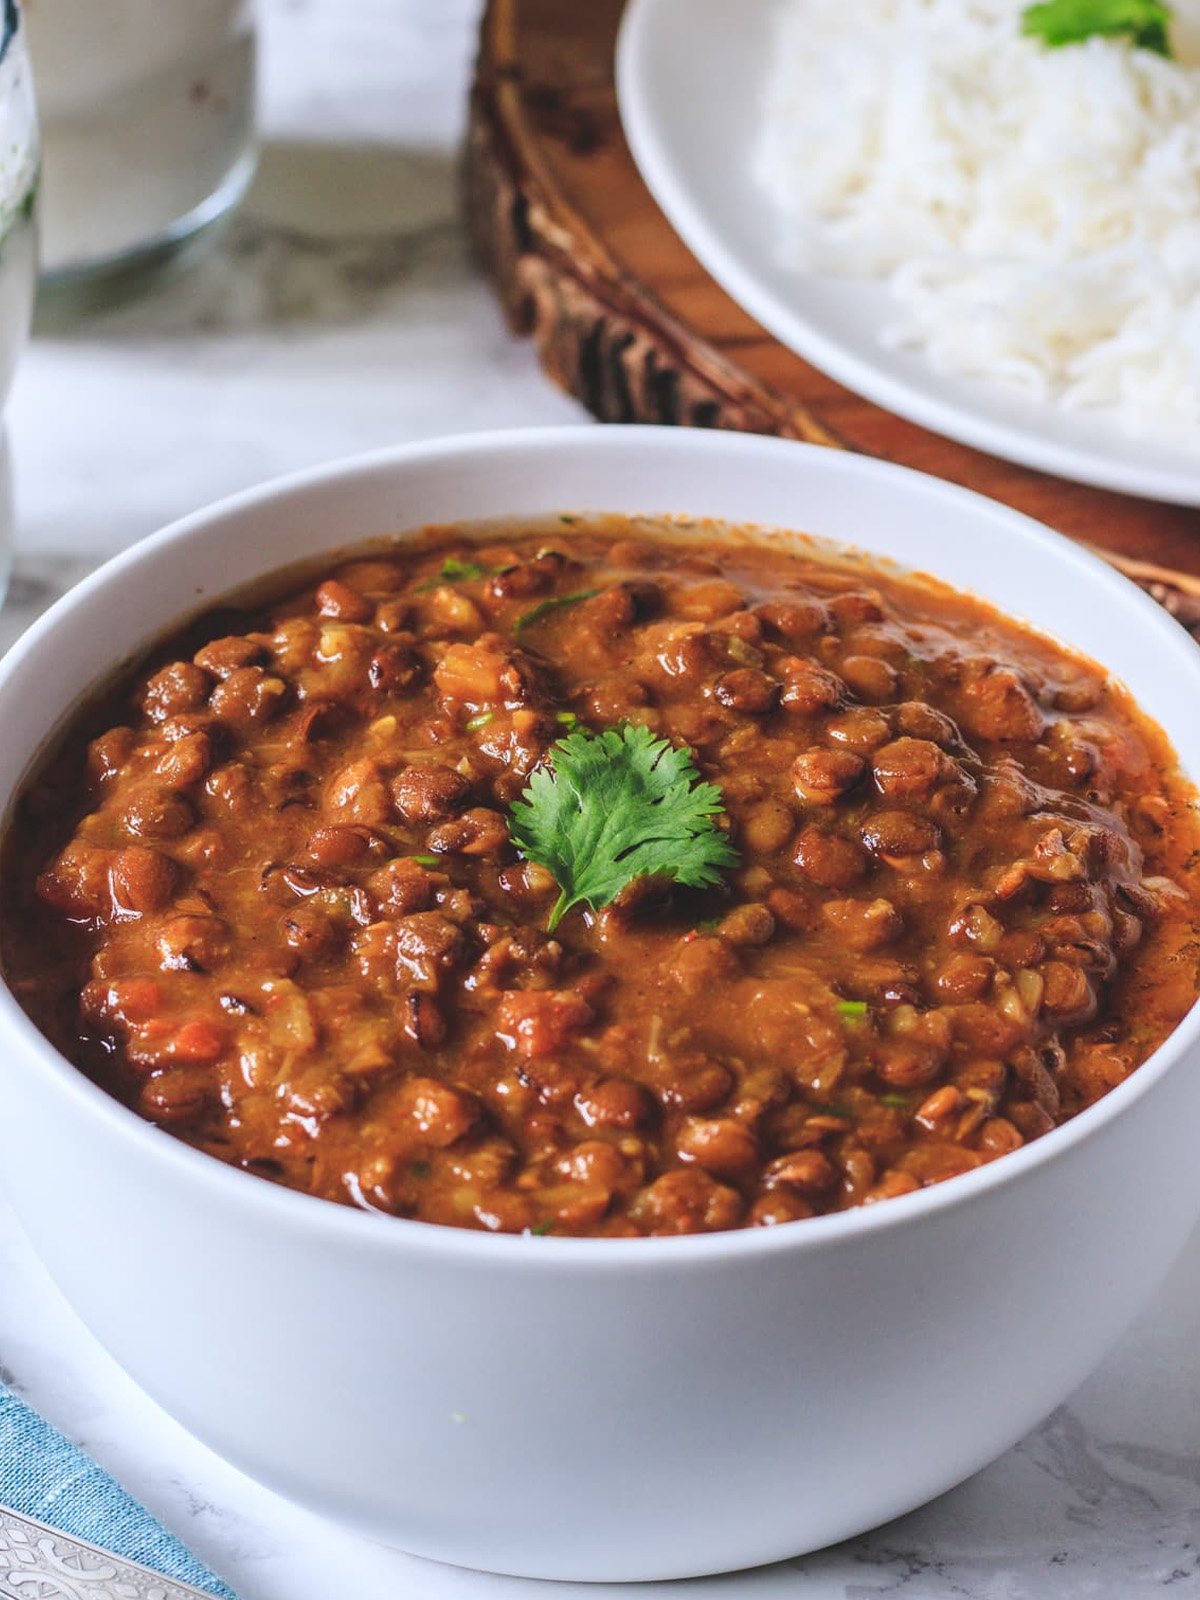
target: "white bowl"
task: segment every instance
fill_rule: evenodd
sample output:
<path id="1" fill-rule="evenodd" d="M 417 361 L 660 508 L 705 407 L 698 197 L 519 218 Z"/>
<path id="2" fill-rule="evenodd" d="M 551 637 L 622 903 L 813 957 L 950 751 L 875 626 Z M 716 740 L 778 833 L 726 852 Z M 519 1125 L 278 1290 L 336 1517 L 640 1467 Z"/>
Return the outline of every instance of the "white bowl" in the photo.
<path id="1" fill-rule="evenodd" d="M 1067 1126 L 981 1170 L 873 1208 L 767 1229 L 679 1239 L 593 1240 L 491 1236 L 355 1212 L 236 1172 L 142 1122 L 67 1064 L 0 990 L 6 1180 L 35 1246 L 82 1318 L 140 1384 L 199 1437 L 256 1478 L 371 1535 L 430 1557 L 522 1575 L 591 1580 L 665 1579 L 766 1562 L 847 1537 L 948 1489 L 1020 1438 L 1088 1373 L 1157 1285 L 1200 1212 L 1198 1011 L 1129 1080 Z M 871 549 L 980 593 L 1105 662 L 1172 736 L 1186 770 L 1200 773 L 1200 650 L 1156 605 L 1091 556 L 1015 513 L 929 478 L 860 458 L 762 438 L 634 428 L 496 434 L 402 449 L 251 492 L 187 519 L 117 558 L 56 606 L 0 665 L 0 803 L 7 804 L 45 739 L 99 674 L 232 586 L 325 548 L 434 521 L 587 509 L 696 514 L 807 530 Z"/>

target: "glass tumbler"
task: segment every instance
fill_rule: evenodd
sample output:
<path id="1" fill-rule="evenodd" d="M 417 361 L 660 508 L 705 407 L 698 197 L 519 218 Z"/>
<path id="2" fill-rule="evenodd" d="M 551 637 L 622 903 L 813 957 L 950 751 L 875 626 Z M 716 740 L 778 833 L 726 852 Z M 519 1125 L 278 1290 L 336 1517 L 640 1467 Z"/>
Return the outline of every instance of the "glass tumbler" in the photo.
<path id="1" fill-rule="evenodd" d="M 252 0 L 24 0 L 43 141 L 42 272 L 50 284 L 102 275 L 172 255 L 226 213 L 242 196 L 254 170 L 256 22 Z"/>
<path id="2" fill-rule="evenodd" d="M 0 409 L 6 401 L 19 355 L 29 332 L 37 277 L 37 216 L 39 169 L 38 130 L 22 13 L 15 0 L 3 0 L 0 16 Z M 7 587 L 11 559 L 12 501 L 7 431 L 0 420 L 0 598 Z"/>

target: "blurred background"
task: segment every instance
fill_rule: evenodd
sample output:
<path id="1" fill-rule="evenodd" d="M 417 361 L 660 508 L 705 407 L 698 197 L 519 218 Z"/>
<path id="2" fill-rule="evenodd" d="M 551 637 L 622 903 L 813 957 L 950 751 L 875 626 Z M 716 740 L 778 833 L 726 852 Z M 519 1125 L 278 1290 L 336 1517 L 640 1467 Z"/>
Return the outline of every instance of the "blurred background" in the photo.
<path id="1" fill-rule="evenodd" d="M 260 0 L 260 162 L 247 198 L 216 239 L 176 270 L 124 302 L 72 315 L 43 302 L 7 410 L 15 473 L 16 557 L 10 596 L 0 616 L 0 648 L 6 646 L 44 605 L 106 555 L 207 501 L 260 480 L 345 454 L 445 432 L 580 418 L 582 412 L 539 374 L 531 348 L 507 334 L 493 295 L 473 268 L 458 219 L 457 160 L 480 6 L 477 0 Z"/>

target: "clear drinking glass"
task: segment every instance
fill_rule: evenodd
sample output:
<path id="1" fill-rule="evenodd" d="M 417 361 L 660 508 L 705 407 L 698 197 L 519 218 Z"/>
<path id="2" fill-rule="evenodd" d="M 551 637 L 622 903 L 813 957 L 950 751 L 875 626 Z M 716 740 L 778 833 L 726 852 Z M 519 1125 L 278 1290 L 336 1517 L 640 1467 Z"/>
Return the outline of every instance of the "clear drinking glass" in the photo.
<path id="1" fill-rule="evenodd" d="M 0 14 L 0 409 L 6 400 L 18 358 L 29 331 L 37 277 L 37 212 L 39 167 L 38 130 L 22 14 L 15 0 L 4 0 Z M 0 599 L 7 587 L 11 559 L 12 503 L 7 430 L 0 420 Z"/>
<path id="2" fill-rule="evenodd" d="M 90 278 L 170 256 L 225 214 L 243 195 L 255 165 L 255 21 L 253 0 L 24 0 L 42 132 L 42 272 L 50 283 Z"/>

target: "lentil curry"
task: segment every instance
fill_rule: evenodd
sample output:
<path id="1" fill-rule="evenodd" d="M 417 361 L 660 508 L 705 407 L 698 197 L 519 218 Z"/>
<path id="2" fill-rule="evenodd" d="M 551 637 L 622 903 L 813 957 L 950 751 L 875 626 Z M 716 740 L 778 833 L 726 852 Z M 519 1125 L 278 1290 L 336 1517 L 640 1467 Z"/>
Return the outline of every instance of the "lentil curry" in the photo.
<path id="1" fill-rule="evenodd" d="M 224 1161 L 306 1192 L 400 1216 L 490 1230 L 592 1235 L 672 1234 L 782 1223 L 904 1194 L 991 1161 L 1046 1133 L 1119 1084 L 1171 1031 L 1197 995 L 1197 834 L 1192 797 L 1161 734 L 1097 668 L 968 597 L 796 542 L 690 536 L 641 519 L 562 517 L 551 529 L 440 530 L 337 565 L 275 602 L 208 617 L 160 653 L 66 741 L 26 793 L 7 840 L 2 957 L 26 1010 L 67 1057 L 141 1115 Z M 644 771 L 692 830 L 645 876 L 613 847 L 606 890 L 569 899 L 554 827 L 582 826 L 579 887 L 597 862 L 596 830 L 620 807 L 587 782 L 636 743 Z"/>

